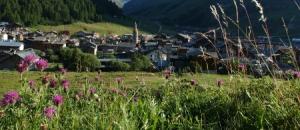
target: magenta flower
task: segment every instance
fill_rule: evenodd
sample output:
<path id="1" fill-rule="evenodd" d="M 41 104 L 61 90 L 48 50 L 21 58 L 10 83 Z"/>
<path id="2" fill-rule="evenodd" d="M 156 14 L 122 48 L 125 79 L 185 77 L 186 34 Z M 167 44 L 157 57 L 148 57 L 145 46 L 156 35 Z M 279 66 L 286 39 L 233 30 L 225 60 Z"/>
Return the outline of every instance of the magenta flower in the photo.
<path id="1" fill-rule="evenodd" d="M 56 112 L 56 109 L 53 107 L 48 107 L 44 109 L 44 114 L 48 119 L 52 119 L 54 116 Z"/>
<path id="2" fill-rule="evenodd" d="M 61 105 L 63 102 L 63 96 L 59 95 L 55 95 L 52 100 L 53 100 L 53 103 L 57 106 Z"/>
<path id="3" fill-rule="evenodd" d="M 69 89 L 70 83 L 68 80 L 63 80 L 62 83 L 62 85 L 65 91 Z"/>
<path id="4" fill-rule="evenodd" d="M 48 66 L 48 62 L 47 61 L 43 59 L 39 59 L 35 64 L 37 69 L 40 71 L 41 71 L 45 70 Z"/>
<path id="5" fill-rule="evenodd" d="M 28 64 L 29 65 L 35 63 L 38 58 L 33 54 L 29 54 L 31 55 L 27 55 L 24 59 L 24 62 Z"/>
<path id="6" fill-rule="evenodd" d="M 97 88 L 90 88 L 89 91 L 90 94 L 95 94 L 97 90 L 95 89 Z"/>
<path id="7" fill-rule="evenodd" d="M 17 66 L 17 70 L 19 73 L 23 73 L 23 72 L 27 71 L 29 66 L 28 65 L 26 62 L 22 60 L 22 62 L 21 60 Z"/>
<path id="8" fill-rule="evenodd" d="M 18 92 L 16 91 L 10 91 L 12 92 L 7 92 L 4 96 L 4 97 L 0 102 L 0 106 L 6 106 L 11 104 L 15 104 L 16 102 L 20 100 L 20 97 Z"/>
<path id="9" fill-rule="evenodd" d="M 293 74 L 294 78 L 299 79 L 300 77 L 300 72 L 298 71 L 294 71 L 293 73 L 295 74 Z"/>
<path id="10" fill-rule="evenodd" d="M 55 88 L 57 86 L 57 82 L 53 79 L 51 79 L 50 82 L 50 86 L 51 88 Z"/>
<path id="11" fill-rule="evenodd" d="M 217 85 L 218 87 L 222 87 L 224 83 L 224 81 L 222 80 L 217 80 Z"/>
<path id="12" fill-rule="evenodd" d="M 196 85 L 197 81 L 195 80 L 191 80 L 191 85 Z"/>

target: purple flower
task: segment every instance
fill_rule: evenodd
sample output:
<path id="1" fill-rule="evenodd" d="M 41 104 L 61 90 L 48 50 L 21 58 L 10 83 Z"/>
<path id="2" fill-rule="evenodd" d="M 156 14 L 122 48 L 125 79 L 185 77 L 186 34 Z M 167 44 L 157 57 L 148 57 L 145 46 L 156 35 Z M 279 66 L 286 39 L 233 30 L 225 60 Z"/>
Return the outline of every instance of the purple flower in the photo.
<path id="1" fill-rule="evenodd" d="M 29 65 L 34 63 L 34 61 L 35 63 L 38 58 L 33 54 L 29 54 L 31 55 L 27 55 L 24 59 L 24 62 L 28 64 Z"/>
<path id="2" fill-rule="evenodd" d="M 90 94 L 95 94 L 97 90 L 95 89 L 97 88 L 90 88 L 89 91 Z"/>
<path id="3" fill-rule="evenodd" d="M 12 92 L 8 92 L 3 96 L 5 97 L 1 100 L 0 105 L 1 106 L 5 106 L 11 104 L 13 104 L 20 100 L 20 97 L 18 92 L 16 91 L 10 91 Z"/>
<path id="4" fill-rule="evenodd" d="M 43 59 L 39 59 L 35 64 L 37 69 L 40 71 L 41 71 L 45 70 L 48 66 L 48 62 L 47 61 Z"/>
<path id="5" fill-rule="evenodd" d="M 63 102 L 63 96 L 59 95 L 55 95 L 52 100 L 53 100 L 53 103 L 57 106 L 61 105 Z"/>
<path id="6" fill-rule="evenodd" d="M 294 78 L 299 79 L 300 77 L 300 72 L 298 71 L 294 71 L 293 74 Z"/>
<path id="7" fill-rule="evenodd" d="M 21 60 L 17 66 L 17 71 L 20 73 L 22 73 L 28 70 L 28 64 L 26 62 L 22 60 L 22 62 Z"/>
<path id="8" fill-rule="evenodd" d="M 67 73 L 67 69 L 63 68 L 58 69 L 60 70 L 61 74 L 65 75 Z"/>
<path id="9" fill-rule="evenodd" d="M 44 114 L 48 119 L 52 119 L 54 116 L 56 112 L 56 109 L 53 107 L 48 107 L 44 109 Z"/>
<path id="10" fill-rule="evenodd" d="M 191 79 L 191 85 L 196 85 L 197 81 L 193 79 L 192 81 Z"/>
<path id="11" fill-rule="evenodd" d="M 55 88 L 57 86 L 57 82 L 53 79 L 51 79 L 50 82 L 50 86 L 51 88 Z"/>
<path id="12" fill-rule="evenodd" d="M 222 80 L 217 80 L 217 85 L 218 87 L 222 87 L 224 83 L 224 81 Z"/>
<path id="13" fill-rule="evenodd" d="M 69 89 L 70 83 L 68 80 L 63 80 L 62 83 L 62 85 L 65 91 Z"/>
<path id="14" fill-rule="evenodd" d="M 239 70 L 244 71 L 242 72 L 246 71 L 246 67 L 248 67 L 244 64 L 241 64 L 238 66 Z"/>
<path id="15" fill-rule="evenodd" d="M 31 89 L 34 89 L 35 85 L 35 81 L 33 80 L 29 80 L 28 84 Z"/>

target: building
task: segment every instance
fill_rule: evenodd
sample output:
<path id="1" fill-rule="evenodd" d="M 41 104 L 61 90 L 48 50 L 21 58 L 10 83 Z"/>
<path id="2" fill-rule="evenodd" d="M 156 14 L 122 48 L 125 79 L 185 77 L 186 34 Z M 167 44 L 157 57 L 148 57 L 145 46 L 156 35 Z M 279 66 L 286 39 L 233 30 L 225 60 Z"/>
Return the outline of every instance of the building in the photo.
<path id="1" fill-rule="evenodd" d="M 39 58 L 39 56 L 33 51 L 35 50 L 29 49 L 25 49 L 27 50 L 19 51 L 14 50 L 8 51 L 1 51 L 0 54 L 0 69 L 3 70 L 15 70 L 17 66 L 18 63 L 22 60 L 28 55 L 35 55 L 35 57 Z M 30 67 L 33 68 L 35 67 Z"/>
<path id="2" fill-rule="evenodd" d="M 136 46 L 138 49 L 140 46 L 139 33 L 137 24 L 135 21 L 135 24 L 133 32 L 133 36 L 132 39 L 133 37 L 133 42 Z"/>
<path id="3" fill-rule="evenodd" d="M 20 51 L 24 50 L 24 43 L 11 40 L 3 41 L 5 40 L 0 40 L 0 50 L 3 51 L 16 50 Z"/>

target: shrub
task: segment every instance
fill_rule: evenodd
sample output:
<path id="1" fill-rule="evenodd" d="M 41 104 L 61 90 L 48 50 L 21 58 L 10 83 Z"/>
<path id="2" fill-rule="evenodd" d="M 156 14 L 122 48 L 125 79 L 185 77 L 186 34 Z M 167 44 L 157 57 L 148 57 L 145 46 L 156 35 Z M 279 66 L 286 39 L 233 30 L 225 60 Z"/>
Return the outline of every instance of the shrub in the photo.
<path id="1" fill-rule="evenodd" d="M 113 61 L 108 64 L 113 71 L 128 71 L 130 69 L 130 65 L 128 63 L 117 61 Z"/>
<path id="2" fill-rule="evenodd" d="M 80 49 L 76 48 L 73 49 L 67 48 L 60 50 L 60 59 L 64 66 L 65 67 L 69 70 L 78 71 L 93 71 L 100 66 L 100 61 L 98 61 L 97 57 L 93 55 L 89 54 L 87 54 L 83 53 Z"/>
<path id="3" fill-rule="evenodd" d="M 141 54 L 135 53 L 137 54 L 133 54 L 133 56 L 131 58 L 132 61 L 130 65 L 131 66 L 131 70 L 136 71 L 148 71 L 153 66 L 151 61 L 148 57 Z"/>

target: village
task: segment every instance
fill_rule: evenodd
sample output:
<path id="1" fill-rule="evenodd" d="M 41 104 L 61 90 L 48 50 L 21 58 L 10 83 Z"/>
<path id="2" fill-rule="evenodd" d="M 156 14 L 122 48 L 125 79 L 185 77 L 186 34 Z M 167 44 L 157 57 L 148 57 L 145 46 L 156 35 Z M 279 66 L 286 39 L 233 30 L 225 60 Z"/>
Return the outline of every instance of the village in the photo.
<path id="1" fill-rule="evenodd" d="M 130 54 L 135 53 L 140 53 L 148 57 L 152 62 L 154 70 L 158 71 L 170 68 L 174 71 L 195 71 L 215 73 L 226 74 L 231 73 L 235 68 L 235 63 L 238 66 L 244 65 L 253 74 L 259 76 L 267 75 L 271 72 L 278 73 L 283 73 L 290 70 L 296 70 L 300 60 L 300 39 L 295 38 L 291 39 L 291 43 L 279 37 L 267 37 L 259 36 L 251 40 L 245 38 L 232 36 L 225 40 L 220 33 L 220 29 L 213 29 L 206 32 L 188 32 L 180 33 L 173 35 L 161 34 L 140 34 L 136 22 L 132 34 L 116 35 L 113 34 L 104 36 L 95 32 L 80 31 L 71 35 L 69 31 L 55 32 L 56 31 L 48 32 L 36 31 L 32 32 L 28 29 L 20 25 L 6 22 L 0 22 L 0 70 L 13 70 L 19 61 L 29 54 L 36 54 L 36 50 L 41 52 L 45 52 L 50 49 L 55 50 L 68 47 L 80 48 L 85 53 L 89 53 L 95 55 L 101 63 L 100 69 L 113 71 L 107 63 L 114 61 L 129 63 L 131 62 Z"/>

